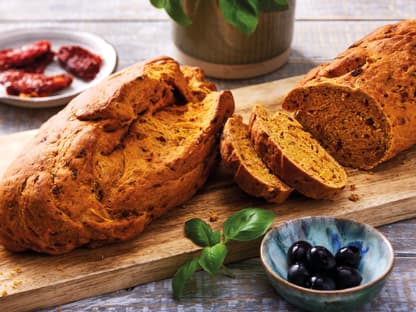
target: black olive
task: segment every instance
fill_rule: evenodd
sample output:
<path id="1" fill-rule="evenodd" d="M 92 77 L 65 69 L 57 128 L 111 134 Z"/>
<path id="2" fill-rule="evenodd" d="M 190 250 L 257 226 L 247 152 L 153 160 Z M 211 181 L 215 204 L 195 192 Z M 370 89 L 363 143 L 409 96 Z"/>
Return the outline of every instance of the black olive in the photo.
<path id="1" fill-rule="evenodd" d="M 289 266 L 297 262 L 301 262 L 305 263 L 306 261 L 306 255 L 308 251 L 312 246 L 308 242 L 304 241 L 298 241 L 293 244 L 292 244 L 288 250 L 287 254 L 287 258 L 288 266 Z"/>
<path id="2" fill-rule="evenodd" d="M 318 274 L 313 275 L 310 279 L 310 288 L 318 290 L 336 290 L 336 284 L 333 278 L 323 275 L 318 273 Z"/>
<path id="3" fill-rule="evenodd" d="M 335 257 L 337 266 L 348 266 L 357 269 L 360 263 L 361 257 L 360 253 L 360 249 L 354 246 L 346 246 L 348 247 L 343 247 L 336 253 Z"/>
<path id="4" fill-rule="evenodd" d="M 336 264 L 335 259 L 331 252 L 326 248 L 322 246 L 314 246 L 308 251 L 307 256 L 307 260 L 308 266 L 313 272 L 322 273 L 329 273 L 335 268 Z"/>
<path id="5" fill-rule="evenodd" d="M 287 278 L 289 282 L 293 283 L 299 286 L 309 288 L 310 284 L 310 274 L 305 264 L 301 263 L 298 263 L 291 265 L 288 270 Z"/>
<path id="6" fill-rule="evenodd" d="M 337 288 L 338 289 L 343 289 L 353 287 L 360 285 L 361 281 L 362 281 L 362 277 L 359 272 L 355 269 L 350 267 L 342 266 L 340 266 L 335 269 L 335 280 Z"/>

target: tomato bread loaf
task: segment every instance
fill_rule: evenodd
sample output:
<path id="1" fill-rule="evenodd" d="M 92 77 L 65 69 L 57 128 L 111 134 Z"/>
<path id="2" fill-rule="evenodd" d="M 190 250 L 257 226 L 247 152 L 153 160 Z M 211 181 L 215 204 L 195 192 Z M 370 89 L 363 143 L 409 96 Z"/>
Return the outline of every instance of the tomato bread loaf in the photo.
<path id="1" fill-rule="evenodd" d="M 234 103 L 230 91 L 216 92 L 214 85 L 204 80 L 203 74 L 199 69 L 180 65 L 169 57 L 160 57 L 128 68 L 111 76 L 99 84 L 76 97 L 60 112 L 47 121 L 40 129 L 38 133 L 6 171 L 0 183 L 0 241 L 8 249 L 14 251 L 33 250 L 50 254 L 61 254 L 83 245 L 93 246 L 132 238 L 144 230 L 147 224 L 170 209 L 190 199 L 204 183 L 217 159 L 219 134 L 227 117 L 233 113 Z"/>
<path id="2" fill-rule="evenodd" d="M 283 102 L 283 108 L 296 112 L 296 118 L 342 165 L 365 169 L 370 169 L 398 154 L 416 143 L 416 18 L 381 27 L 355 43 L 334 59 L 332 63 L 324 64 L 310 71 L 298 87 L 291 91 Z"/>
<path id="3" fill-rule="evenodd" d="M 250 117 L 249 128 L 251 138 L 254 148 L 273 173 L 279 177 L 286 183 L 305 196 L 315 199 L 331 199 L 345 187 L 347 180 L 347 176 L 344 170 L 320 145 L 294 118 L 282 112 L 278 112 L 272 116 L 266 108 L 260 105 L 256 105 L 253 110 Z"/>
<path id="4" fill-rule="evenodd" d="M 265 198 L 269 202 L 281 203 L 287 199 L 293 189 L 280 180 L 277 176 L 270 172 L 269 168 L 267 167 L 256 152 L 251 142 L 248 127 L 239 115 L 234 115 L 228 119 L 224 127 L 220 143 L 221 156 L 225 165 L 233 170 L 234 174 L 234 180 L 243 191 L 253 196 Z"/>

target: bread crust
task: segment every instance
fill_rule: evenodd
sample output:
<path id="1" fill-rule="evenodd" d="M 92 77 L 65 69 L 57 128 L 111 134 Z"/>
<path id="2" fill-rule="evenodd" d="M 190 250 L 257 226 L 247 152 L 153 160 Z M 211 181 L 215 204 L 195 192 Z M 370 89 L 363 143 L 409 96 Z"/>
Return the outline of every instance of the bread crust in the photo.
<path id="1" fill-rule="evenodd" d="M 339 173 L 341 176 L 341 181 L 337 183 L 331 183 L 331 181 L 318 178 L 314 173 L 305 171 L 300 165 L 299 161 L 289 156 L 282 150 L 282 146 L 278 137 L 274 136 L 265 121 L 266 117 L 276 122 L 266 109 L 260 105 L 256 105 L 253 109 L 250 117 L 249 128 L 252 142 L 255 149 L 260 156 L 273 173 L 278 176 L 286 183 L 305 196 L 315 199 L 331 199 L 341 191 L 346 186 L 347 177 L 344 170 L 339 165 Z M 310 137 L 308 143 L 312 145 L 316 148 L 320 144 Z M 328 162 L 337 162 L 328 154 L 326 155 Z M 298 132 L 304 130 L 299 129 L 293 130 Z M 311 151 L 310 157 L 314 156 Z"/>
<path id="2" fill-rule="evenodd" d="M 172 208 L 190 199 L 204 183 L 217 160 L 219 134 L 227 117 L 231 115 L 234 109 L 233 97 L 229 91 L 216 92 L 213 84 L 205 81 L 202 73 L 199 69 L 182 66 L 169 57 L 161 57 L 135 65 L 115 74 L 77 97 L 42 126 L 36 136 L 9 167 L 0 183 L 0 241 L 8 249 L 14 251 L 33 250 L 50 254 L 62 254 L 84 245 L 94 246 L 133 238 L 145 229 L 146 225 Z"/>
<path id="3" fill-rule="evenodd" d="M 259 156 L 250 153 L 250 155 L 244 154 L 240 140 L 244 140 L 244 138 L 239 138 L 238 133 L 241 132 L 246 134 L 246 139 L 250 144 L 250 139 L 247 125 L 243 124 L 242 117 L 238 115 L 234 115 L 228 119 L 224 127 L 220 143 L 220 150 L 222 159 L 225 165 L 233 171 L 234 175 L 234 180 L 243 191 L 255 197 L 261 197 L 265 199 L 269 202 L 278 203 L 284 202 L 291 193 L 293 189 L 280 180 L 277 176 L 273 176 L 268 171 Z M 254 169 L 247 163 L 249 157 L 257 157 L 260 163 Z"/>
<path id="4" fill-rule="evenodd" d="M 416 18 L 381 27 L 353 44 L 330 63 L 323 64 L 311 70 L 299 85 L 288 94 L 283 103 L 283 108 L 297 112 L 297 118 L 305 128 L 323 143 L 335 158 L 345 165 L 365 169 L 370 169 L 402 152 L 416 143 Z M 334 115 L 340 117 L 333 122 L 348 130 L 335 134 L 334 127 L 319 120 L 331 109 L 329 104 L 324 106 L 325 100 L 332 102 L 335 110 Z M 342 122 L 342 117 L 353 110 L 357 111 L 354 124 L 350 121 Z M 362 101 L 363 105 L 354 107 L 354 102 Z M 334 91 L 332 97 L 324 95 L 328 91 Z M 363 154 L 355 159 L 350 154 Z M 347 127 L 358 129 L 356 131 L 351 130 Z M 350 143 L 352 137 L 357 139 Z M 377 131 L 381 132 L 379 139 Z M 368 112 L 368 108 L 375 113 Z"/>

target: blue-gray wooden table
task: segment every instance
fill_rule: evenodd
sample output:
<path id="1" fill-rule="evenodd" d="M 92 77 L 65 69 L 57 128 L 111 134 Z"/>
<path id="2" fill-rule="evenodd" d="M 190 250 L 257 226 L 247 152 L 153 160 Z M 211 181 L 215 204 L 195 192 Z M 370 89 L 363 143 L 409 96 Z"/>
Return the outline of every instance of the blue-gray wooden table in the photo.
<path id="1" fill-rule="evenodd" d="M 139 61 L 172 51 L 171 32 L 171 22 L 163 12 L 152 8 L 147 0 L 77 0 L 67 1 L 45 0 L 0 0 L 0 32 L 16 28 L 46 26 L 66 27 L 96 33 L 115 46 L 119 56 L 119 69 Z M 51 308 L 44 311 L 233 311 L 299 311 L 275 294 L 267 280 L 259 259 L 255 258 L 230 265 L 236 276 L 232 278 L 221 276 L 212 278 L 202 272 L 197 273 L 185 298 L 178 302 L 171 298 L 171 280 L 167 279 Z M 268 75 L 251 79 L 230 81 L 214 80 L 221 89 L 238 87 L 303 74 L 318 64 L 329 60 L 349 46 L 352 42 L 381 25 L 416 16 L 416 0 L 410 0 L 297 0 L 295 31 L 291 55 L 288 63 L 278 70 Z M 378 228 L 391 240 L 395 251 L 396 261 L 393 273 L 378 298 L 362 307 L 361 311 L 375 312 L 388 311 L 416 311 L 416 218 Z M 13 107 L 0 103 L 0 135 L 36 128 L 61 108 L 40 109 L 36 110 Z"/>

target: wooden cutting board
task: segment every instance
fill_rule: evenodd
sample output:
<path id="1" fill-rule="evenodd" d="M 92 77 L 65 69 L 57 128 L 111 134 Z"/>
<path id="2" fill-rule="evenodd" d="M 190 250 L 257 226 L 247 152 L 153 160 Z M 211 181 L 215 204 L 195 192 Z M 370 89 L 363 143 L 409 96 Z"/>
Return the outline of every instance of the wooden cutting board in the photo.
<path id="1" fill-rule="evenodd" d="M 349 186 L 333 201 L 325 201 L 311 200 L 295 194 L 284 205 L 269 204 L 245 195 L 233 184 L 231 176 L 220 166 L 212 175 L 206 185 L 192 200 L 151 224 L 145 232 L 135 240 L 94 249 L 80 249 L 66 255 L 58 256 L 41 255 L 31 252 L 19 254 L 11 254 L 0 247 L 0 297 L 0 311 L 23 311 L 56 305 L 172 276 L 176 268 L 200 250 L 183 236 L 183 223 L 193 217 L 203 218 L 218 230 L 231 213 L 245 207 L 263 207 L 274 210 L 277 216 L 275 224 L 299 217 L 314 215 L 340 216 L 365 222 L 376 226 L 416 216 L 416 148 L 412 148 L 371 172 L 348 170 L 349 178 Z M 247 118 L 254 103 L 262 103 L 272 110 L 278 110 L 281 98 L 300 80 L 299 76 L 287 79 L 233 90 L 236 102 L 236 112 Z M 35 131 L 29 131 L 0 137 L 0 175 L 25 143 L 34 135 Z M 259 255 L 259 241 L 252 243 L 236 243 L 231 245 L 227 262 L 235 261 Z M 209 222 L 209 217 L 213 212 L 219 216 L 217 222 Z M 352 193 L 359 195 L 359 200 L 354 202 L 348 199 Z"/>

